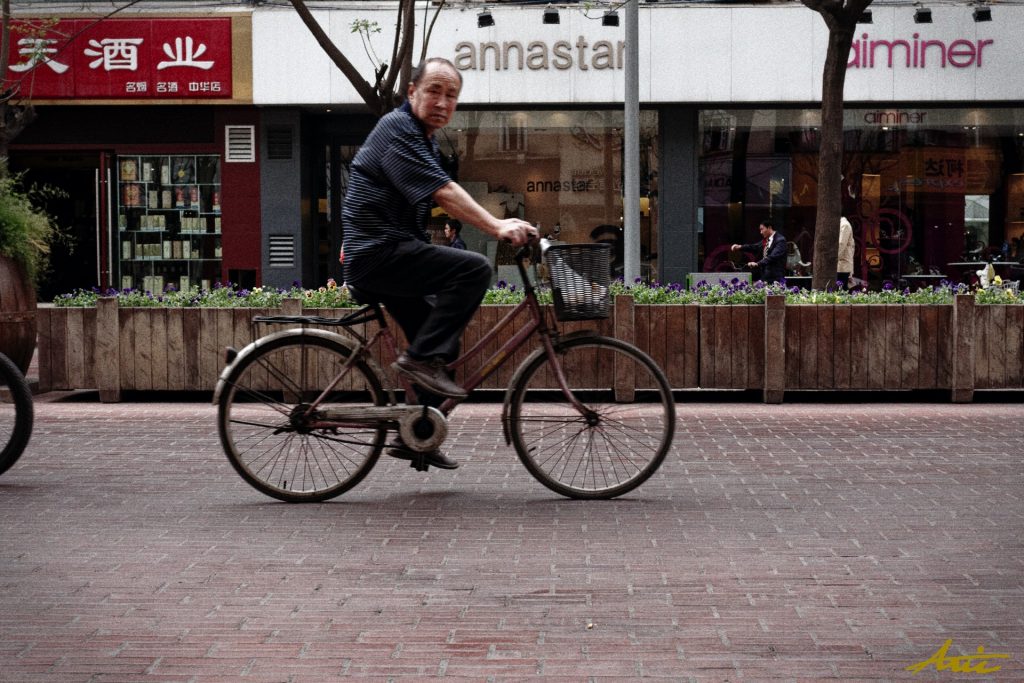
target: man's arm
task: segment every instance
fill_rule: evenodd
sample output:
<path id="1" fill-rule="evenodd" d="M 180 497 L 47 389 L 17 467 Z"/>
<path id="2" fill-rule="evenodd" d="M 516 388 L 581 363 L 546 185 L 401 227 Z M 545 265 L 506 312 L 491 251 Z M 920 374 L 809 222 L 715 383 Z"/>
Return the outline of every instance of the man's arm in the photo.
<path id="1" fill-rule="evenodd" d="M 494 238 L 507 240 L 515 246 L 521 246 L 527 243 L 531 237 L 536 237 L 537 231 L 527 222 L 517 218 L 499 219 L 492 215 L 478 203 L 459 185 L 454 181 L 446 184 L 434 192 L 432 196 L 435 202 L 451 216 L 462 221 L 475 225 Z"/>

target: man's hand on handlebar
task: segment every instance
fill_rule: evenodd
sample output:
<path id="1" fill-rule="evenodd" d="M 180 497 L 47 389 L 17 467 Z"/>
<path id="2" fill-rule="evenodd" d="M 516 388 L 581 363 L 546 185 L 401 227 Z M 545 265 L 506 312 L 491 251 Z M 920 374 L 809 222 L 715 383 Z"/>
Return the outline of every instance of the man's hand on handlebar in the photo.
<path id="1" fill-rule="evenodd" d="M 506 241 L 517 247 L 523 246 L 536 240 L 539 236 L 538 230 L 527 222 L 517 218 L 507 218 L 499 221 L 500 225 L 499 229 L 498 238 Z"/>

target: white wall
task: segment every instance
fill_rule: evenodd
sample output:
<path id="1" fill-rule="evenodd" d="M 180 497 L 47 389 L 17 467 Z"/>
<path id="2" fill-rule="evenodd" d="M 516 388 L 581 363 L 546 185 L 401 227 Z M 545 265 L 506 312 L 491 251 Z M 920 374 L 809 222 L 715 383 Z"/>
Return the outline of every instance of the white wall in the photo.
<path id="1" fill-rule="evenodd" d="M 827 30 L 821 17 L 803 6 L 745 7 L 662 7 L 640 6 L 640 95 L 642 102 L 715 103 L 776 102 L 805 103 L 820 100 L 822 70 L 827 44 Z M 1024 7 L 993 5 L 993 22 L 974 23 L 968 6 L 933 6 L 933 24 L 914 24 L 912 6 L 873 7 L 874 24 L 859 26 L 858 39 L 866 32 L 871 40 L 936 40 L 950 46 L 955 40 L 984 41 L 981 66 L 962 53 L 969 52 L 966 42 L 958 45 L 959 63 L 974 62 L 965 68 L 938 64 L 938 47 L 929 48 L 927 68 L 888 67 L 884 59 L 873 68 L 849 68 L 845 94 L 848 102 L 934 101 L 939 102 L 1018 101 L 1024 99 L 1024 64 L 1020 44 Z M 580 8 L 562 9 L 560 25 L 542 25 L 540 7 L 492 7 L 495 27 L 477 29 L 477 9 L 445 9 L 435 27 L 429 54 L 455 59 L 459 42 L 542 42 L 550 50 L 557 40 L 569 42 L 574 65 L 567 69 L 464 70 L 463 104 L 617 103 L 623 100 L 623 70 L 579 69 L 579 38 L 588 44 L 582 53 L 589 60 L 596 42 L 624 40 L 624 17 L 620 28 L 602 27 L 598 9 L 587 19 Z M 291 9 L 258 8 L 253 15 L 254 100 L 256 104 L 360 104 L 355 90 L 328 59 Z M 316 11 L 315 16 L 364 75 L 372 71 L 359 37 L 348 28 L 356 18 L 376 20 L 384 30 L 373 39 L 378 54 L 390 55 L 394 12 L 370 9 Z"/>

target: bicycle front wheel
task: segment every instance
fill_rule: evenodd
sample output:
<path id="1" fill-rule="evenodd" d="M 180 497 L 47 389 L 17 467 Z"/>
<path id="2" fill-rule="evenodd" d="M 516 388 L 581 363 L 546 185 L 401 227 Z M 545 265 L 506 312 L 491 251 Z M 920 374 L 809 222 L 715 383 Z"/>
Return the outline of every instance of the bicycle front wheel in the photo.
<path id="1" fill-rule="evenodd" d="M 310 406 L 337 377 L 352 352 L 347 346 L 330 338 L 303 336 L 274 339 L 238 360 L 225 380 L 218 404 L 218 427 L 222 445 L 232 466 L 250 485 L 268 495 L 289 502 L 317 502 L 337 496 L 358 484 L 372 468 L 384 446 L 388 430 L 383 428 L 334 426 L 320 419 L 324 411 L 340 405 L 386 406 L 386 395 L 377 374 L 360 359 L 356 359 L 338 385 L 311 411 Z"/>
<path id="2" fill-rule="evenodd" d="M 6 356 L 0 353 L 0 410 L 0 475 L 10 468 L 22 454 L 30 438 L 33 424 L 33 404 L 30 388 L 16 365 Z"/>
<path id="3" fill-rule="evenodd" d="M 510 396 L 509 429 L 516 452 L 532 475 L 550 489 L 572 498 L 613 498 L 636 488 L 657 470 L 671 446 L 675 424 L 675 407 L 668 381 L 658 366 L 636 347 L 609 337 L 587 336 L 564 340 L 555 345 L 557 363 L 561 366 L 572 394 L 584 409 L 582 413 L 559 388 L 548 354 L 539 355 L 519 374 Z"/>

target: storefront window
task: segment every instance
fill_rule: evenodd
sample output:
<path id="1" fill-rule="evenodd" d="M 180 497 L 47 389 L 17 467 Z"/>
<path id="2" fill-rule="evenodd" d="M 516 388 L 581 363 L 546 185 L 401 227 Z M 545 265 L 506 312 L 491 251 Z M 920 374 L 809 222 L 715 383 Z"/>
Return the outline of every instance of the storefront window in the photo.
<path id="1" fill-rule="evenodd" d="M 1024 258 L 1024 109 L 845 109 L 842 211 L 854 226 L 856 246 L 854 276 L 878 288 L 888 281 L 903 285 L 948 279 L 970 281 L 982 261 L 993 261 L 1009 269 Z M 813 272 L 813 243 L 816 217 L 820 111 L 814 110 L 703 110 L 700 117 L 701 230 L 700 259 L 704 272 L 740 269 L 747 258 L 729 252 L 729 244 L 754 242 L 759 221 L 770 219 L 797 248 L 790 258 L 790 276 Z"/>
<path id="2" fill-rule="evenodd" d="M 609 242 L 615 246 L 617 274 L 621 274 L 623 259 L 622 140 L 623 112 L 610 111 L 460 111 L 437 138 L 461 185 L 492 214 L 502 217 L 519 216 L 539 226 L 542 234 L 568 243 Z M 640 231 L 642 269 L 645 275 L 655 271 L 657 255 L 656 148 L 657 112 L 645 111 L 641 113 L 641 208 Z M 500 277 L 512 274 L 511 250 L 487 238 L 472 228 L 462 233 L 470 248 L 489 255 L 498 268 Z M 436 242 L 440 242 L 445 216 L 438 210 L 432 224 Z"/>
<path id="3" fill-rule="evenodd" d="M 161 155 L 143 156 L 132 155 L 117 157 L 118 188 L 117 195 L 117 217 L 118 281 L 122 288 L 136 288 L 158 293 L 170 286 L 184 290 L 195 284 L 207 289 L 220 278 L 222 253 L 221 246 L 221 197 L 219 156 L 215 155 Z"/>

